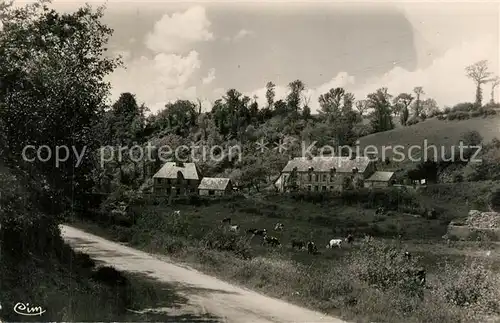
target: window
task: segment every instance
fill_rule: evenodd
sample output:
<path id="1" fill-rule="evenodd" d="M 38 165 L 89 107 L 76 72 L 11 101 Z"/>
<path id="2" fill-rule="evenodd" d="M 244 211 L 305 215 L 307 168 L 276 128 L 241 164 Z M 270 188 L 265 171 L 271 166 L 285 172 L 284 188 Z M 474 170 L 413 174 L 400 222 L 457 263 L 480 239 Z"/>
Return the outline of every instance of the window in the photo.
<path id="1" fill-rule="evenodd" d="M 330 175 L 330 182 L 333 182 L 335 178 L 335 175 Z"/>
<path id="2" fill-rule="evenodd" d="M 326 191 L 326 186 L 322 186 L 322 191 Z"/>
<path id="3" fill-rule="evenodd" d="M 313 190 L 312 189 L 311 185 L 309 185 L 307 186 L 308 190 L 309 191 Z"/>
<path id="4" fill-rule="evenodd" d="M 315 181 L 318 182 L 319 180 L 319 175 L 317 174 L 315 174 Z"/>
<path id="5" fill-rule="evenodd" d="M 315 192 L 319 191 L 319 188 L 316 184 L 314 187 L 314 191 L 317 191 Z"/>
<path id="6" fill-rule="evenodd" d="M 323 177 L 322 181 L 325 181 L 323 182 L 327 181 L 327 175 L 324 174 Z"/>
<path id="7" fill-rule="evenodd" d="M 215 195 L 215 191 L 213 190 L 209 190 L 208 192 L 210 196 L 214 196 Z"/>
<path id="8" fill-rule="evenodd" d="M 312 181 L 312 176 L 310 173 L 308 176 L 308 181 Z"/>
<path id="9" fill-rule="evenodd" d="M 333 190 L 334 187 L 332 186 L 330 186 L 330 190 Z"/>

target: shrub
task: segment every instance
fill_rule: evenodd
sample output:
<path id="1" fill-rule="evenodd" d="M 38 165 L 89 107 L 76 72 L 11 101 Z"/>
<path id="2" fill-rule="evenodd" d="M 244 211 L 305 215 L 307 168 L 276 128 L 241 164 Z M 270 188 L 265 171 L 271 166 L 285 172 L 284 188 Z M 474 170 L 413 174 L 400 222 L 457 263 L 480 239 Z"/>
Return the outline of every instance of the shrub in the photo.
<path id="1" fill-rule="evenodd" d="M 245 238 L 241 237 L 236 234 L 231 232 L 227 232 L 223 229 L 215 229 L 208 233 L 202 240 L 202 245 L 207 248 L 216 250 L 221 251 L 228 251 L 233 253 L 238 257 L 243 259 L 247 259 L 251 258 L 251 247 Z"/>
<path id="2" fill-rule="evenodd" d="M 456 112 L 469 112 L 473 110 L 474 110 L 474 104 L 472 103 L 466 102 L 464 103 L 459 103 L 454 106 L 451 110 L 451 111 Z"/>
<path id="3" fill-rule="evenodd" d="M 420 122 L 420 120 L 418 118 L 414 117 L 410 119 L 407 123 L 408 126 L 414 125 Z"/>

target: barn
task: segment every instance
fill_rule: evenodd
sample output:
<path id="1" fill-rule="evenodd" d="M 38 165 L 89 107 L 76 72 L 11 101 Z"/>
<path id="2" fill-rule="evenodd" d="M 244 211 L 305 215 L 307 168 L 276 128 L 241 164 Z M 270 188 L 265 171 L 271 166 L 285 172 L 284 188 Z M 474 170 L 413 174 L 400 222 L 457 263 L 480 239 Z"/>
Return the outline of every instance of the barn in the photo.
<path id="1" fill-rule="evenodd" d="M 216 178 L 204 177 L 201 181 L 200 185 L 198 187 L 199 195 L 204 196 L 219 196 L 230 195 L 233 191 L 233 186 L 231 180 L 228 178 Z"/>
<path id="2" fill-rule="evenodd" d="M 383 188 L 391 186 L 394 184 L 394 180 L 393 182 L 395 172 L 393 172 L 375 171 L 369 178 L 365 179 L 364 183 L 364 187 L 367 188 Z"/>

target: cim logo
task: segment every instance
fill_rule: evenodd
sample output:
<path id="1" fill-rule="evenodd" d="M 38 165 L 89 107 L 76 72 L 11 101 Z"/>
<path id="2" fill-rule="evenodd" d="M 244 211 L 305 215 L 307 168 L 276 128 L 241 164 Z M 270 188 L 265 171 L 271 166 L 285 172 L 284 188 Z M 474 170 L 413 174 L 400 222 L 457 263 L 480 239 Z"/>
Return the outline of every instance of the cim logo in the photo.
<path id="1" fill-rule="evenodd" d="M 14 307 L 14 312 L 21 315 L 26 316 L 40 316 L 47 311 L 40 306 L 30 307 L 30 303 L 23 304 L 25 303 L 18 302 Z"/>

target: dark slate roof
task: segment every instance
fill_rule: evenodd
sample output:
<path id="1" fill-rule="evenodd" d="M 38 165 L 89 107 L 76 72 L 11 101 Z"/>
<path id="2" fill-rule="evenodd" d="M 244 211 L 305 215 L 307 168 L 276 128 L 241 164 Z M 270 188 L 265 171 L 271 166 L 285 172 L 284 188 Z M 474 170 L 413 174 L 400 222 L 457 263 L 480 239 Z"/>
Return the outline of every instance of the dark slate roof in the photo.
<path id="1" fill-rule="evenodd" d="M 175 162 L 166 162 L 162 167 L 152 178 L 164 178 L 173 179 L 177 178 L 177 173 L 180 171 L 185 179 L 192 180 L 197 180 L 201 178 L 195 164 L 193 163 L 183 163 L 182 167 L 177 166 Z"/>
<path id="2" fill-rule="evenodd" d="M 204 177 L 201 181 L 198 187 L 198 189 L 209 190 L 225 190 L 229 184 L 230 180 L 229 178 L 214 178 Z"/>
<path id="3" fill-rule="evenodd" d="M 395 173 L 393 172 L 389 172 L 377 171 L 371 176 L 367 179 L 364 181 L 369 181 L 386 182 L 390 181 L 393 177 Z"/>
<path id="4" fill-rule="evenodd" d="M 336 172 L 343 173 L 352 172 L 353 168 L 357 167 L 359 173 L 364 173 L 370 163 L 370 159 L 367 157 L 358 157 L 351 159 L 348 157 L 313 157 L 311 160 L 306 157 L 296 157 L 288 162 L 282 172 L 291 172 L 295 166 L 298 172 L 308 172 L 309 167 L 313 167 L 315 172 L 329 172 L 332 168 L 336 168 Z"/>

